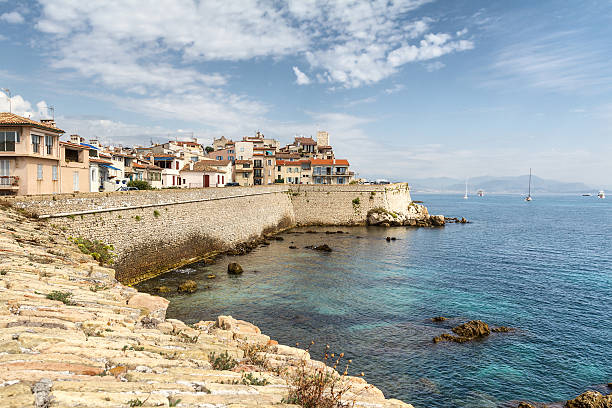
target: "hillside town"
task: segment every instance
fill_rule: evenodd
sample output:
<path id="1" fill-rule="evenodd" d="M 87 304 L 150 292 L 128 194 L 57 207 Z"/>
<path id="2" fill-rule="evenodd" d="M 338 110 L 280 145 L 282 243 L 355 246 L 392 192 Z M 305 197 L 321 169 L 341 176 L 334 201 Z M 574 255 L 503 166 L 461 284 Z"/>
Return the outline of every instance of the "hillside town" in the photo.
<path id="1" fill-rule="evenodd" d="M 292 143 L 282 147 L 278 140 L 267 138 L 260 132 L 236 141 L 221 137 L 214 140 L 211 146 L 203 146 L 196 140 L 170 140 L 166 143 L 132 147 L 104 145 L 97 139 L 86 139 L 75 133 L 66 138 L 53 119 L 34 120 L 11 113 L 0 113 L 0 195 L 29 195 L 83 192 L 104 192 L 143 188 L 199 188 L 237 186 L 252 186 L 276 184 L 311 184 L 342 185 L 356 182 L 348 160 L 335 158 L 328 132 L 318 131 L 316 137 L 295 137 Z"/>

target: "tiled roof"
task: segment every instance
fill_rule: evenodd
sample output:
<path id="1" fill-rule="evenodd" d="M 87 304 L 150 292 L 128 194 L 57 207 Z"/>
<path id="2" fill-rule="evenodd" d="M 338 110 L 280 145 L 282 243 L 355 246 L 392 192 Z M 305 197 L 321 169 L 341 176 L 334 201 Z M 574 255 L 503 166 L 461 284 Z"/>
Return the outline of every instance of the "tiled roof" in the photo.
<path id="1" fill-rule="evenodd" d="M 0 115 L 0 125 L 26 126 L 30 126 L 42 129 L 51 131 L 57 133 L 64 133 L 64 131 L 56 127 L 29 119 L 15 114 L 6 112 L 2 112 Z"/>
<path id="2" fill-rule="evenodd" d="M 323 150 L 332 149 L 332 146 L 330 146 L 320 145 L 322 146 L 318 146 L 319 151 L 320 150 Z"/>
<path id="3" fill-rule="evenodd" d="M 199 161 L 195 163 L 193 163 L 193 169 L 190 169 L 190 164 L 186 164 L 181 170 L 182 171 L 205 172 L 225 173 L 225 171 L 221 170 L 218 169 L 210 165 L 210 161 Z"/>
<path id="4" fill-rule="evenodd" d="M 296 143 L 299 143 L 303 145 L 316 145 L 317 143 L 312 138 L 308 138 L 296 137 L 295 140 Z"/>
<path id="5" fill-rule="evenodd" d="M 349 166 L 349 164 L 348 160 L 342 159 L 330 160 L 332 159 L 312 159 L 311 161 L 312 165 L 340 165 Z"/>
<path id="6" fill-rule="evenodd" d="M 78 144 L 70 143 L 72 142 L 63 141 L 59 141 L 60 145 L 64 145 L 72 148 L 79 149 L 88 149 L 88 147 Z"/>

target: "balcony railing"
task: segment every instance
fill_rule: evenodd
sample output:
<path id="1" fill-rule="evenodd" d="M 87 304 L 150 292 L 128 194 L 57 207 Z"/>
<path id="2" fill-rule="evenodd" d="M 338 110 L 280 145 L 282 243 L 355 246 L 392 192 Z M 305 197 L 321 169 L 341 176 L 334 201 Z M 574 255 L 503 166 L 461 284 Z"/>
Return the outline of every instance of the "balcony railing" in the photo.
<path id="1" fill-rule="evenodd" d="M 18 187 L 19 183 L 19 177 L 17 176 L 0 176 L 0 188 L 5 188 Z"/>

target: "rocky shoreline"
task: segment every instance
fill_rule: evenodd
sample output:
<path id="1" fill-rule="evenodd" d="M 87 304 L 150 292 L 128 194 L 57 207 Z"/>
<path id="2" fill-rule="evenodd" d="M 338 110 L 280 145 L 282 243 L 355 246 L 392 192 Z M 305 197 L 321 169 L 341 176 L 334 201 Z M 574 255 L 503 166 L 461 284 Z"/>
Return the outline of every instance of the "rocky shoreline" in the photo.
<path id="1" fill-rule="evenodd" d="M 30 219 L 3 205 L 0 209 L 0 326 L 0 395 L 3 407 L 120 407 L 143 406 L 210 407 L 294 407 L 287 398 L 295 387 L 290 378 L 302 367 L 309 372 L 327 372 L 347 389 L 341 399 L 356 406 L 379 407 L 412 407 L 402 401 L 385 398 L 382 392 L 359 377 L 338 374 L 323 363 L 312 359 L 307 351 L 277 344 L 254 325 L 222 315 L 215 321 L 203 322 L 190 326 L 178 320 L 164 318 L 168 300 L 139 292 L 116 281 L 113 269 L 101 266 L 64 237 L 63 233 L 45 222 Z"/>

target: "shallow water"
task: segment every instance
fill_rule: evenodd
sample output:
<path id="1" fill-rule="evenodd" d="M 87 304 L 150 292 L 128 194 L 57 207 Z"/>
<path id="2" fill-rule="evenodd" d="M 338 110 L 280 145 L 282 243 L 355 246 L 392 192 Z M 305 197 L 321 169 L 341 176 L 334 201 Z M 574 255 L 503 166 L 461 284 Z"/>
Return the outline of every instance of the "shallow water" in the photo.
<path id="1" fill-rule="evenodd" d="M 318 234 L 281 233 L 285 241 L 276 241 L 245 256 L 221 258 L 215 265 L 195 264 L 139 285 L 140 290 L 152 292 L 159 285 L 175 286 L 184 279 L 196 279 L 202 289 L 191 295 L 170 294 L 169 317 L 195 322 L 225 314 L 254 322 L 266 334 L 284 344 L 317 342 L 313 353 L 316 358 L 325 342 L 353 359 L 351 373 L 365 372 L 367 380 L 382 389 L 387 397 L 400 398 L 418 407 L 485 407 L 508 406 L 511 400 L 557 401 L 572 398 L 592 386 L 612 381 L 612 200 L 599 200 L 593 197 L 539 196 L 527 204 L 519 196 L 488 196 L 466 200 L 459 196 L 413 194 L 413 199 L 423 200 L 431 212 L 468 218 L 472 223 L 431 229 L 357 227 L 341 229 L 349 234 L 324 234 L 340 228 L 317 228 Z M 516 333 L 494 334 L 484 340 L 462 344 L 432 343 L 432 338 L 459 323 L 477 318 L 492 324 L 517 327 Z M 246 269 L 243 275 L 232 278 L 225 273 L 228 262 L 237 261 Z M 334 252 L 318 253 L 303 246 L 329 243 Z M 429 318 L 440 315 L 450 318 L 445 323 L 432 323 Z M 387 242 L 385 236 L 397 237 L 397 241 Z M 217 279 L 205 278 L 210 273 L 216 273 Z"/>

